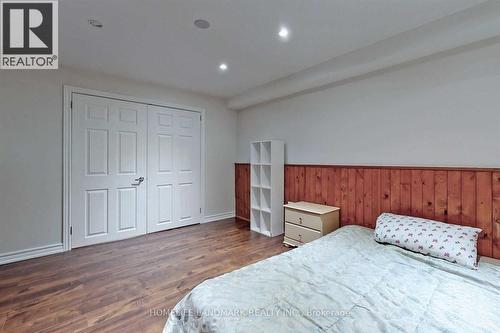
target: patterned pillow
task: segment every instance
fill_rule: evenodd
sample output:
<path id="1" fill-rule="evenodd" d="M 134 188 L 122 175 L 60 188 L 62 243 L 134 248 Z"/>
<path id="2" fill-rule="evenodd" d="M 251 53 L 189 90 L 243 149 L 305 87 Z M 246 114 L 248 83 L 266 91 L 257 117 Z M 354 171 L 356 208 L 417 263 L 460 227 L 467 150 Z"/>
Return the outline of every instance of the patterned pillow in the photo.
<path id="1" fill-rule="evenodd" d="M 482 230 L 478 228 L 443 223 L 431 220 L 387 213 L 383 213 L 377 219 L 375 231 L 375 241 L 382 243 L 386 243 L 394 245 L 416 252 L 447 260 L 474 269 L 477 267 L 477 239 Z"/>

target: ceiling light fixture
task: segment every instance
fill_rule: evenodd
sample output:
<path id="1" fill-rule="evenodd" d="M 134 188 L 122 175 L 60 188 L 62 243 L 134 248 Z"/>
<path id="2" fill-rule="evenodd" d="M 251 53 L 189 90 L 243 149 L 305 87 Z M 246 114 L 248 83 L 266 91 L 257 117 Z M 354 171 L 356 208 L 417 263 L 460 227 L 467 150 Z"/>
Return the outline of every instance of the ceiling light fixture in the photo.
<path id="1" fill-rule="evenodd" d="M 278 33 L 279 37 L 284 40 L 287 40 L 289 36 L 289 30 L 285 27 L 281 27 Z"/>
<path id="2" fill-rule="evenodd" d="M 203 19 L 198 19 L 194 21 L 194 25 L 198 28 L 201 29 L 208 29 L 210 27 L 210 23 L 207 21 Z"/>
<path id="3" fill-rule="evenodd" d="M 228 68 L 228 67 L 226 63 L 222 63 L 219 65 L 219 69 L 222 71 L 226 71 Z"/>
<path id="4" fill-rule="evenodd" d="M 98 28 L 102 28 L 103 26 L 103 25 L 100 21 L 93 19 L 89 19 L 88 22 L 92 27 Z"/>

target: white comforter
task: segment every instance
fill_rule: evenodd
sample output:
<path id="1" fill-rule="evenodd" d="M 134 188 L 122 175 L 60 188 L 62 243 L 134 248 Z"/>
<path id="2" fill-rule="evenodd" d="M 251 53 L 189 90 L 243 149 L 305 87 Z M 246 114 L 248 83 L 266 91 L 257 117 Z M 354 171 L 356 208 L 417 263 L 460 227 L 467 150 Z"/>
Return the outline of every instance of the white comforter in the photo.
<path id="1" fill-rule="evenodd" d="M 318 240 L 296 249 L 204 282 L 195 288 L 178 303 L 167 321 L 164 332 L 397 332 L 500 332 L 500 267 L 484 261 L 480 262 L 478 270 L 472 270 L 441 260 L 406 251 L 389 245 L 380 245 L 373 240 L 373 230 L 361 227 L 346 226 Z"/>

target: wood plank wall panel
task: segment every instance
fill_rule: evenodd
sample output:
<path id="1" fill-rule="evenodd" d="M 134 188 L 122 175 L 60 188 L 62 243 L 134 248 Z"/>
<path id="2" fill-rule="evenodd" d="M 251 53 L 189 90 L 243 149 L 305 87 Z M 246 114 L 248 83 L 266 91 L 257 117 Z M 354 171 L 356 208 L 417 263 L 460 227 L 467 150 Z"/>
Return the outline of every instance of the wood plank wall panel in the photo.
<path id="1" fill-rule="evenodd" d="M 422 206 L 423 204 L 422 216 L 425 218 L 434 218 L 435 216 L 435 172 L 432 170 L 422 170 Z"/>
<path id="2" fill-rule="evenodd" d="M 448 216 L 447 218 L 448 212 L 447 208 L 448 202 L 448 186 L 447 171 L 440 170 L 435 172 L 434 177 L 434 185 L 435 185 L 434 189 L 435 207 L 434 218 L 440 221 L 447 222 Z"/>
<path id="3" fill-rule="evenodd" d="M 383 169 L 380 171 L 381 187 L 381 211 L 385 212 L 390 211 L 391 211 L 391 171 L 389 170 Z"/>
<path id="4" fill-rule="evenodd" d="M 448 222 L 455 224 L 462 224 L 462 204 L 461 189 L 462 185 L 461 178 L 461 171 L 448 171 L 448 201 L 447 205 L 448 209 Z"/>
<path id="5" fill-rule="evenodd" d="M 476 207 L 476 225 L 484 231 L 485 235 L 479 242 L 479 252 L 486 256 L 492 256 L 492 190 L 492 174 L 489 172 L 478 172 L 476 176 L 476 190 L 477 196 Z"/>
<path id="6" fill-rule="evenodd" d="M 462 214 L 461 216 L 462 220 L 462 224 L 468 226 L 475 226 L 476 222 L 476 173 L 472 171 L 462 171 Z"/>
<path id="7" fill-rule="evenodd" d="M 407 215 L 411 215 L 412 186 L 412 179 L 411 170 L 401 170 L 401 182 L 400 186 L 401 190 L 400 195 L 401 193 L 401 203 L 400 210 L 401 214 Z"/>
<path id="8" fill-rule="evenodd" d="M 371 169 L 372 176 L 371 174 L 372 182 L 372 191 L 371 200 L 372 214 L 370 220 L 368 221 L 369 227 L 374 228 L 376 219 L 380 214 L 382 212 L 381 208 L 380 185 L 380 169 Z"/>
<path id="9" fill-rule="evenodd" d="M 396 213 L 401 213 L 401 170 L 391 170 L 390 173 L 390 186 L 391 196 L 390 211 Z"/>
<path id="10" fill-rule="evenodd" d="M 423 196 L 423 185 L 422 170 L 412 170 L 411 173 L 411 215 L 416 216 L 423 216 L 423 203 L 424 205 Z"/>
<path id="11" fill-rule="evenodd" d="M 492 251 L 493 253 L 493 257 L 500 258 L 500 172 L 494 172 L 493 175 L 493 230 L 493 234 L 492 238 L 493 242 L 493 247 Z"/>
<path id="12" fill-rule="evenodd" d="M 235 169 L 235 213 L 236 217 L 244 220 L 249 221 L 250 219 L 250 164 L 236 164 Z"/>
<path id="13" fill-rule="evenodd" d="M 341 207 L 341 225 L 356 224 L 373 228 L 377 217 L 383 212 L 400 213 L 463 225 L 480 227 L 484 231 L 479 241 L 479 254 L 500 259 L 500 169 L 457 168 L 366 167 L 352 166 L 292 165 L 285 165 L 285 201 L 308 201 Z M 250 172 L 248 164 L 236 164 L 236 211 L 238 216 L 248 219 L 250 207 Z"/>

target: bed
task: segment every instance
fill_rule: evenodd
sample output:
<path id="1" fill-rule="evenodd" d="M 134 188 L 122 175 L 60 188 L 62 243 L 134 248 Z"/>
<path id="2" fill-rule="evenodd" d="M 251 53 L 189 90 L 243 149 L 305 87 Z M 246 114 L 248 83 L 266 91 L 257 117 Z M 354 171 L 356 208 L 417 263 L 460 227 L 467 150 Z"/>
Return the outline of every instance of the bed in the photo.
<path id="1" fill-rule="evenodd" d="M 500 267 L 496 262 L 481 260 L 476 270 L 388 245 L 377 244 L 373 239 L 373 230 L 358 226 L 346 226 L 328 235 L 301 247 L 221 276 L 203 282 L 186 295 L 171 311 L 163 333 L 178 332 L 408 332 L 498 332 L 500 327 Z"/>

